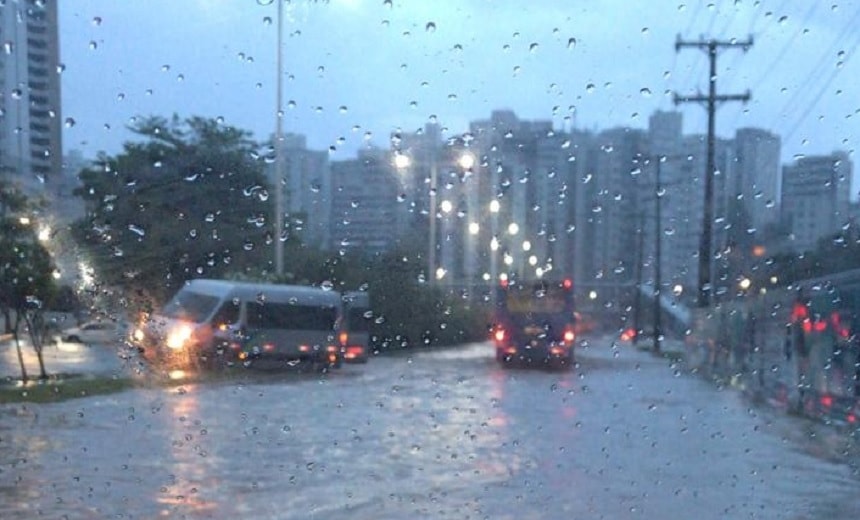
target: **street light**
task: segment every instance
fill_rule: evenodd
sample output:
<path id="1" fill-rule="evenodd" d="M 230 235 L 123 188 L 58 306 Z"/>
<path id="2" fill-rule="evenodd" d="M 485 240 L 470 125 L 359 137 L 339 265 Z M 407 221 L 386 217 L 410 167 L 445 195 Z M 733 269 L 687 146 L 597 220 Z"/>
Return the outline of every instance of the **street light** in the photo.
<path id="1" fill-rule="evenodd" d="M 471 170 L 474 165 L 476 161 L 475 156 L 470 152 L 463 152 L 460 156 L 458 160 L 458 165 L 465 170 Z"/>
<path id="2" fill-rule="evenodd" d="M 404 170 L 408 168 L 411 164 L 411 160 L 409 156 L 401 153 L 396 153 L 394 156 L 394 163 L 395 167 L 399 170 Z"/>

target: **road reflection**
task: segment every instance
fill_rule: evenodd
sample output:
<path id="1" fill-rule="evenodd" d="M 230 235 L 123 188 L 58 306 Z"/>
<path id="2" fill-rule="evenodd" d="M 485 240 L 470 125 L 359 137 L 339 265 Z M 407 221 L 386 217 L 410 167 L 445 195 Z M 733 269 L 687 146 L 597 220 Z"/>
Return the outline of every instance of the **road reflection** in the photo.
<path id="1" fill-rule="evenodd" d="M 188 386 L 177 389 L 175 394 L 165 402 L 167 423 L 165 433 L 170 442 L 170 459 L 164 461 L 169 473 L 169 482 L 159 489 L 156 501 L 165 507 L 159 511 L 159 516 L 166 517 L 176 513 L 181 513 L 183 517 L 199 518 L 210 517 L 218 508 L 217 497 L 208 497 L 207 494 L 215 494 L 220 487 L 219 470 L 219 457 L 215 454 L 210 454 L 200 442 L 206 434 L 206 429 L 201 427 L 198 387 Z"/>

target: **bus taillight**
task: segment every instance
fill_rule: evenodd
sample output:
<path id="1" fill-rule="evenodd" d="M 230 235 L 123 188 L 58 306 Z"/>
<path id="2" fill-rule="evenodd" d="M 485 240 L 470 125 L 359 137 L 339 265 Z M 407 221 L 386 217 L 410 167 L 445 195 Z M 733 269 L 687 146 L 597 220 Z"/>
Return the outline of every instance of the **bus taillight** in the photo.
<path id="1" fill-rule="evenodd" d="M 566 329 L 563 335 L 563 339 L 566 344 L 572 344 L 575 339 L 575 333 L 573 329 L 569 328 L 567 329 Z"/>
<path id="2" fill-rule="evenodd" d="M 495 331 L 494 336 L 496 341 L 499 342 L 503 342 L 505 338 L 505 333 L 504 329 L 500 328 Z"/>

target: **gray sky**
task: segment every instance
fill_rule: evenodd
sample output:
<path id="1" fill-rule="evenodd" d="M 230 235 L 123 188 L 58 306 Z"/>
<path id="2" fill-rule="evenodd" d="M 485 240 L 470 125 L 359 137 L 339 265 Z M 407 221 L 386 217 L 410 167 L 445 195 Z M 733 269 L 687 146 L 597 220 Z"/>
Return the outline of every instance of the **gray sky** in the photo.
<path id="1" fill-rule="evenodd" d="M 727 103 L 718 110 L 718 134 L 730 137 L 739 126 L 761 126 L 783 136 L 783 159 L 841 149 L 855 150 L 860 128 L 860 60 L 853 57 L 860 39 L 859 1 L 726 0 L 698 1 L 568 0 L 332 0 L 327 5 L 295 0 L 286 9 L 284 58 L 286 75 L 284 99 L 296 102 L 287 112 L 284 129 L 307 134 L 312 148 L 335 147 L 332 159 L 347 158 L 368 141 L 385 148 L 391 130 L 415 131 L 434 116 L 451 134 L 465 131 L 469 120 L 488 118 L 491 109 L 512 108 L 523 119 L 552 119 L 557 127 L 604 128 L 615 126 L 645 127 L 653 110 L 674 108 L 669 92 L 707 92 L 707 60 L 704 51 L 689 49 L 675 53 L 676 34 L 691 40 L 704 35 L 725 39 L 755 37 L 751 51 L 724 50 L 718 59 L 718 93 L 753 92 L 751 104 Z M 124 128 L 133 117 L 142 115 L 223 116 L 226 122 L 250 130 L 261 140 L 275 128 L 276 5 L 270 0 L 77 0 L 60 2 L 61 59 L 63 63 L 63 117 L 75 120 L 65 131 L 65 150 L 116 152 L 129 135 Z M 683 105 L 685 134 L 706 132 L 705 110 L 698 105 Z"/>

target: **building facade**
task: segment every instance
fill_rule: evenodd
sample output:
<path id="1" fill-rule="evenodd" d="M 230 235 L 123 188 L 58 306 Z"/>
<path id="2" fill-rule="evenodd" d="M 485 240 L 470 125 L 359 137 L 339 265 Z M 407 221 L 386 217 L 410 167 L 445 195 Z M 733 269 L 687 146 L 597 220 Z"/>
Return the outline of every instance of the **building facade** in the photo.
<path id="1" fill-rule="evenodd" d="M 63 153 L 61 135 L 62 124 L 60 86 L 57 1 L 22 0 L 18 2 L 3 2 L 0 6 L 0 39 L 4 46 L 4 52 L 0 53 L 0 173 L 14 179 L 30 192 L 40 191 L 40 185 L 61 174 Z"/>
<path id="2" fill-rule="evenodd" d="M 782 217 L 791 234 L 790 239 L 790 247 L 797 252 L 814 250 L 819 240 L 839 232 L 844 224 L 850 220 L 850 194 L 853 165 L 847 153 L 839 151 L 825 156 L 809 156 L 801 158 L 783 168 L 782 191 Z"/>
<path id="3" fill-rule="evenodd" d="M 278 183 L 276 174 L 277 161 L 273 161 L 269 166 L 268 172 L 272 185 L 283 190 L 285 222 L 290 230 L 295 231 L 304 242 L 316 248 L 325 249 L 331 248 L 332 186 L 328 152 L 308 149 L 305 136 L 300 134 L 286 133 L 282 141 L 283 167 L 282 182 Z"/>
<path id="4" fill-rule="evenodd" d="M 331 234 L 334 249 L 364 256 L 372 256 L 394 249 L 407 231 L 409 209 L 402 195 L 403 189 L 391 161 L 391 154 L 381 149 L 368 149 L 360 151 L 357 159 L 333 162 L 331 166 L 332 202 Z"/>

